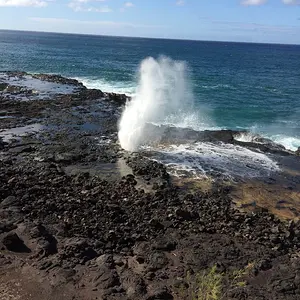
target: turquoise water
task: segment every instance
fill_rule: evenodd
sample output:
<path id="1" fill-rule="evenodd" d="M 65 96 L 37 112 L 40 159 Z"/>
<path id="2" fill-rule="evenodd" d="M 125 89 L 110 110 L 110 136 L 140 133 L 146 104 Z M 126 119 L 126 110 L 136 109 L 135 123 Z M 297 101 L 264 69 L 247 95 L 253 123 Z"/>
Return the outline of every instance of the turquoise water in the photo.
<path id="1" fill-rule="evenodd" d="M 148 56 L 157 57 L 165 55 L 177 60 L 185 61 L 188 65 L 197 109 L 204 111 L 212 121 L 215 127 L 233 129 L 247 129 L 267 136 L 293 150 L 300 146 L 300 46 L 259 44 L 188 41 L 153 39 L 73 35 L 45 33 L 39 33 L 0 31 L 0 71 L 7 70 L 23 70 L 29 72 L 55 73 L 79 79 L 88 87 L 99 88 L 106 91 L 134 94 L 137 83 L 136 75 L 140 62 Z"/>

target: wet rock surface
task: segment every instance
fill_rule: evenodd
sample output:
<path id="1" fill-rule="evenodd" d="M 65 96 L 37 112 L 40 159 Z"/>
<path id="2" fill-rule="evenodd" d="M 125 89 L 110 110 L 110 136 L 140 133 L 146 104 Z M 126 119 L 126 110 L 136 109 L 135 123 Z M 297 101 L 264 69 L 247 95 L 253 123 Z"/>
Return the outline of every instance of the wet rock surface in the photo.
<path id="1" fill-rule="evenodd" d="M 241 212 L 232 206 L 231 188 L 215 181 L 209 191 L 181 189 L 174 185 L 165 167 L 139 154 L 125 153 L 117 143 L 117 124 L 122 105 L 128 100 L 126 96 L 103 93 L 96 90 L 88 90 L 75 81 L 52 75 L 35 75 L 38 80 L 78 86 L 80 90 L 71 94 L 54 96 L 51 100 L 18 101 L 6 95 L 0 99 L 4 111 L 15 118 L 0 119 L 0 129 L 13 128 L 39 122 L 44 128 L 37 132 L 11 138 L 2 144 L 0 159 L 0 275 L 7 288 L 12 281 L 17 280 L 23 288 L 22 294 L 30 293 L 32 299 L 190 299 L 198 276 L 216 266 L 217 274 L 222 274 L 221 294 L 223 299 L 300 299 L 300 223 L 296 220 L 288 222 L 281 221 L 266 210 L 257 207 L 251 212 Z M 232 141 L 232 132 L 222 132 L 221 136 Z M 9 76 L 26 77 L 26 73 L 10 73 Z M 213 138 L 219 139 L 220 133 L 212 133 Z M 107 170 L 113 169 L 114 175 L 109 177 Z M 124 161 L 128 168 L 123 168 L 119 161 Z M 239 273 L 238 282 L 233 283 L 236 277 Z"/>

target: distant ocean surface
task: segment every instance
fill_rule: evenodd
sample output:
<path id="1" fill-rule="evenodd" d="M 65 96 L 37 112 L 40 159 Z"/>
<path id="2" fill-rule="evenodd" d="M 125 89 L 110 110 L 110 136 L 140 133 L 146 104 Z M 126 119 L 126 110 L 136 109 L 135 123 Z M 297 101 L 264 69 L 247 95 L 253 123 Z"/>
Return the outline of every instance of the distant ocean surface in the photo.
<path id="1" fill-rule="evenodd" d="M 32 73 L 53 73 L 78 79 L 90 88 L 96 88 L 109 92 L 125 93 L 129 95 L 134 95 L 137 84 L 137 71 L 142 60 L 150 56 L 156 58 L 163 54 L 175 60 L 185 61 L 188 65 L 197 109 L 202 110 L 214 125 L 212 129 L 247 129 L 255 133 L 259 133 L 283 145 L 289 149 L 296 150 L 300 145 L 300 45 L 249 44 L 245 43 L 213 42 L 114 37 L 7 31 L 0 31 L 0 71 L 13 70 L 20 70 Z"/>

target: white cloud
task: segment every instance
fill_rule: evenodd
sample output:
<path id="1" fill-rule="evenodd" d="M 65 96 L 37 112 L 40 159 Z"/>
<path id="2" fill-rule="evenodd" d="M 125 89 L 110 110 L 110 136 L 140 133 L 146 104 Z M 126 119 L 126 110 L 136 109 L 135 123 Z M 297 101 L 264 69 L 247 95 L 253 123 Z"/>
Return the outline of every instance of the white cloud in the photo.
<path id="1" fill-rule="evenodd" d="M 268 0 L 244 0 L 243 2 L 242 0 L 242 5 L 249 6 L 257 6 L 265 4 Z"/>
<path id="2" fill-rule="evenodd" d="M 100 7 L 91 6 L 87 6 L 88 3 L 99 2 L 104 2 L 107 0 L 71 0 L 68 5 L 70 8 L 76 12 L 90 12 L 107 13 L 112 12 L 112 8 L 111 10 L 107 5 Z"/>
<path id="3" fill-rule="evenodd" d="M 300 0 L 282 0 L 283 3 L 287 5 L 300 5 Z"/>
<path id="4" fill-rule="evenodd" d="M 81 11 L 90 12 L 108 13 L 112 12 L 112 8 L 111 10 L 108 6 L 103 6 L 105 7 L 98 8 L 94 7 L 90 7 L 81 9 Z"/>
<path id="5" fill-rule="evenodd" d="M 105 2 L 108 0 L 72 0 L 71 2 L 83 3 L 96 2 Z"/>
<path id="6" fill-rule="evenodd" d="M 120 12 L 125 12 L 126 10 L 131 8 L 135 6 L 134 3 L 130 2 L 125 2 L 123 6 L 120 8 Z"/>
<path id="7" fill-rule="evenodd" d="M 131 2 L 127 2 L 123 5 L 126 7 L 132 7 L 135 5 Z"/>
<path id="8" fill-rule="evenodd" d="M 44 7 L 48 5 L 47 1 L 39 0 L 0 0 L 0 7 Z"/>
<path id="9" fill-rule="evenodd" d="M 183 0 L 178 0 L 176 3 L 177 6 L 184 6 L 185 5 L 185 1 Z"/>

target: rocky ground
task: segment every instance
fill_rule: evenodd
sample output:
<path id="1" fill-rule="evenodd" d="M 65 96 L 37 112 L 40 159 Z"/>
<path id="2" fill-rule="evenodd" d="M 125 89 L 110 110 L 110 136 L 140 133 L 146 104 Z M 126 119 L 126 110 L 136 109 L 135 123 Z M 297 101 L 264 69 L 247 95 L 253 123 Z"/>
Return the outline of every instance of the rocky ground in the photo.
<path id="1" fill-rule="evenodd" d="M 2 74 L 0 125 L 2 138 L 0 146 L 0 299 L 31 299 L 35 300 L 58 299 L 148 299 L 300 299 L 300 223 L 296 220 L 282 221 L 265 209 L 255 206 L 251 212 L 242 212 L 233 206 L 231 186 L 213 180 L 208 190 L 179 188 L 172 179 L 164 166 L 137 153 L 125 153 L 117 143 L 117 123 L 122 106 L 127 101 L 126 96 L 106 93 L 96 90 L 88 90 L 79 83 L 59 76 L 35 75 L 34 79 L 57 84 L 57 93 L 45 90 L 42 99 L 32 83 L 32 89 L 13 85 L 21 80 L 29 80 L 27 74 L 14 72 Z M 74 90 L 63 92 L 63 88 L 71 86 Z"/>

